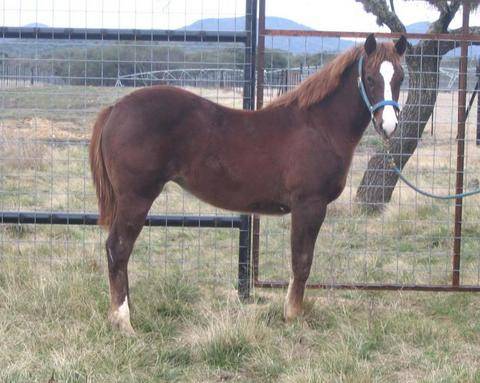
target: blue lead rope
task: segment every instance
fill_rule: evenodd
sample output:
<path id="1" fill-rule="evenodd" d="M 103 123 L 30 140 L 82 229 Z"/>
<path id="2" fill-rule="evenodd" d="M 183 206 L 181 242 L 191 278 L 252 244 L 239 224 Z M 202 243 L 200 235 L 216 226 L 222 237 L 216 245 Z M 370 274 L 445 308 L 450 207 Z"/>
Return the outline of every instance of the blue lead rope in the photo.
<path id="1" fill-rule="evenodd" d="M 389 149 L 390 145 L 390 141 L 383 134 L 384 143 L 386 150 L 385 150 L 387 157 L 388 165 L 398 176 L 404 183 L 418 193 L 427 197 L 443 200 L 457 199 L 479 194 L 480 194 L 480 188 L 471 191 L 450 195 L 438 195 L 430 193 L 420 189 L 403 176 L 400 169 L 396 165 Z M 382 135 L 377 126 L 374 116 L 375 111 L 385 106 L 390 105 L 394 107 L 399 112 L 401 108 L 398 102 L 391 100 L 383 100 L 373 105 L 370 102 L 362 79 L 363 69 L 363 64 L 364 56 L 360 57 L 358 65 L 358 85 L 362 99 L 370 112 L 372 121 L 377 132 Z"/>
<path id="2" fill-rule="evenodd" d="M 455 199 L 462 198 L 478 194 L 480 194 L 480 189 L 476 189 L 471 191 L 450 195 L 438 195 L 430 193 L 420 189 L 403 176 L 400 169 L 396 165 L 393 159 L 392 155 L 387 147 L 386 153 L 388 157 L 388 164 L 391 169 L 395 172 L 404 183 L 418 193 L 425 196 L 436 199 L 445 200 Z"/>

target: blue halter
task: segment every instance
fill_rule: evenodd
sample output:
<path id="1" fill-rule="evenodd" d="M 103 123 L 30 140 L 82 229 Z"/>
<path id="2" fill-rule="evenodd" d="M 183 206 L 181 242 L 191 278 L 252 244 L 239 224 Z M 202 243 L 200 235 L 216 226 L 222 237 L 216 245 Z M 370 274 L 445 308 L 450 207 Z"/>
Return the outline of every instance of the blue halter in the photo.
<path id="1" fill-rule="evenodd" d="M 361 57 L 358 63 L 358 85 L 360 92 L 361 96 L 371 115 L 371 119 L 373 123 L 376 130 L 380 132 L 377 125 L 374 115 L 375 111 L 383 107 L 390 105 L 394 107 L 397 112 L 400 112 L 401 107 L 399 103 L 393 100 L 383 100 L 373 105 L 370 102 L 364 85 L 362 76 L 363 72 L 363 66 L 364 56 Z"/>

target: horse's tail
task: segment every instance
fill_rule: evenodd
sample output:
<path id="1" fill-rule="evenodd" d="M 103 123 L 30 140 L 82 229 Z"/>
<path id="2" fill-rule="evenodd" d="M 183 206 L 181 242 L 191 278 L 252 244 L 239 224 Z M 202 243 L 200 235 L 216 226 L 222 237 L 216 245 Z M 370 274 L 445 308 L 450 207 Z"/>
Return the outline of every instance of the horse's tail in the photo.
<path id="1" fill-rule="evenodd" d="M 111 226 L 115 213 L 116 203 L 114 191 L 107 173 L 103 156 L 101 143 L 102 139 L 102 131 L 111 113 L 113 107 L 109 106 L 101 111 L 98 115 L 94 125 L 89 150 L 90 165 L 94 184 L 95 184 L 100 216 L 98 222 L 99 224 L 108 228 Z"/>

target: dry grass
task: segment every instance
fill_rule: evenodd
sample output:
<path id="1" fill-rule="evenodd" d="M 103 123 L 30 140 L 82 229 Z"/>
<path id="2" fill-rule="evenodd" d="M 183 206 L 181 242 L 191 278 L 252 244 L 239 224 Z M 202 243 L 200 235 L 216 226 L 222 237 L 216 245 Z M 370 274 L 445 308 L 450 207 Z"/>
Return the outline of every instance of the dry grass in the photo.
<path id="1" fill-rule="evenodd" d="M 53 373 L 57 382 L 223 382 L 480 382 L 478 298 L 475 294 L 384 293 L 309 291 L 305 317 L 290 326 L 282 322 L 283 291 L 256 290 L 250 304 L 239 303 L 235 294 L 238 234 L 237 230 L 169 228 L 145 228 L 137 242 L 130 266 L 135 338 L 125 339 L 110 330 L 105 321 L 108 295 L 103 244 L 106 235 L 97 227 L 23 225 L 1 225 L 0 236 L 0 382 L 47 382 Z M 354 204 L 355 191 L 369 157 L 379 145 L 375 138 L 367 136 L 355 157 L 345 192 L 330 208 L 317 244 L 311 281 L 365 282 L 446 283 L 450 280 L 453 233 L 453 204 L 423 199 L 399 183 L 387 210 L 379 216 L 366 215 Z M 0 209 L 5 210 L 95 211 L 96 203 L 88 171 L 87 148 L 81 142 L 89 138 L 91 122 L 99 107 L 126 93 L 128 89 L 54 87 L 15 90 L 3 96 L 6 107 L 1 111 Z M 418 149 L 404 173 L 422 187 L 442 193 L 453 191 L 455 150 L 452 128 L 455 123 L 451 97 L 443 93 L 439 99 L 433 137 L 426 133 Z M 262 219 L 260 274 L 262 278 L 288 279 L 289 247 L 289 217 Z M 479 197 L 465 201 L 462 253 L 462 283 L 479 284 L 480 246 Z M 222 214 L 226 213 L 199 202 L 171 183 L 154 204 L 154 214 Z M 471 123 L 468 130 L 466 182 L 477 178 L 480 164 Z M 231 106 L 242 106 L 232 103 L 232 92 L 202 89 L 202 94 Z"/>
<path id="2" fill-rule="evenodd" d="M 19 131 L 8 130 L 1 126 L 0 127 L 0 152 L 2 173 L 9 171 L 36 170 L 39 171 L 45 168 L 45 160 L 44 156 L 46 149 L 45 145 L 37 142 L 33 142 L 29 136 Z"/>
<path id="3" fill-rule="evenodd" d="M 58 382 L 161 382 L 165 381 L 192 382 L 246 381 L 271 382 L 476 382 L 480 378 L 478 306 L 480 298 L 471 294 L 324 292 L 310 292 L 305 317 L 288 326 L 282 319 L 283 292 L 256 291 L 251 304 L 241 304 L 227 290 L 204 288 L 198 291 L 196 282 L 175 274 L 165 275 L 161 271 L 132 285 L 133 323 L 138 330 L 135 338 L 124 338 L 109 328 L 104 317 L 108 304 L 106 280 L 103 266 L 92 268 L 88 262 L 82 261 L 68 265 L 55 264 L 39 272 L 38 266 L 15 259 L 4 260 L 2 266 L 0 317 L 0 380 L 11 382 L 47 382 L 53 371 Z"/>

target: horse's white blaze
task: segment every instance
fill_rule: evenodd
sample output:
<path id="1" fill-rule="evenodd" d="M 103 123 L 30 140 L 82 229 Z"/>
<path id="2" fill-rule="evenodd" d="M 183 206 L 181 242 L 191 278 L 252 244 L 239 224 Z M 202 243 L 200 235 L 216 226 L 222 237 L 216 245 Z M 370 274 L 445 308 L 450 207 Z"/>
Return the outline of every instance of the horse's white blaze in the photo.
<path id="1" fill-rule="evenodd" d="M 380 66 L 380 73 L 384 80 L 384 100 L 393 100 L 391 85 L 391 81 L 393 77 L 394 72 L 394 68 L 392 63 L 388 61 L 384 61 Z M 396 126 L 398 122 L 397 118 L 396 113 L 393 106 L 389 105 L 384 107 L 383 114 L 383 128 L 388 136 L 394 131 Z"/>

